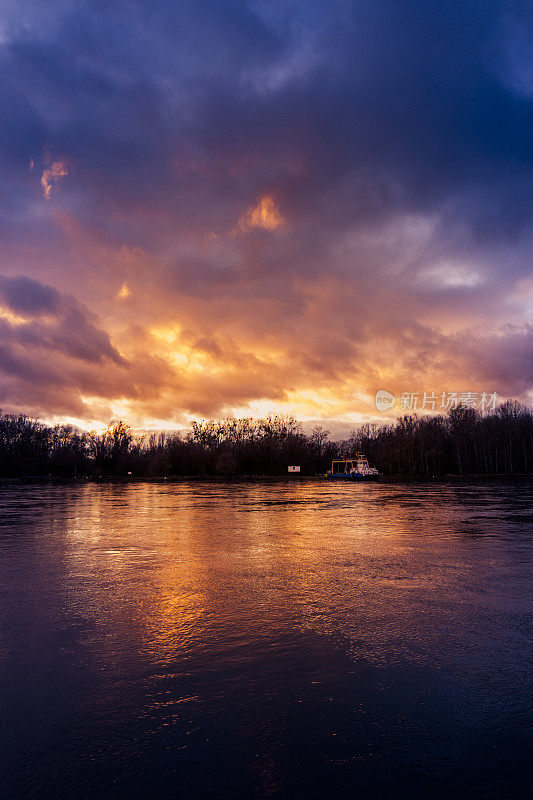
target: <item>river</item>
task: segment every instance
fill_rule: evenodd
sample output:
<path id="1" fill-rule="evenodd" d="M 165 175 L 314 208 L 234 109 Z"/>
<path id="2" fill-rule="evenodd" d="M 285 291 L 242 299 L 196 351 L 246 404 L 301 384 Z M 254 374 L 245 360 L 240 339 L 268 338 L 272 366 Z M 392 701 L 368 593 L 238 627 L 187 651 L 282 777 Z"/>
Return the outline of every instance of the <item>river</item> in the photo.
<path id="1" fill-rule="evenodd" d="M 347 485 L 310 480 L 287 481 L 0 485 L 0 685 L 2 798 L 59 800 L 92 798 L 411 798 L 526 798 L 530 784 L 531 738 L 531 599 L 529 595 L 533 524 L 532 481 L 508 480 Z"/>

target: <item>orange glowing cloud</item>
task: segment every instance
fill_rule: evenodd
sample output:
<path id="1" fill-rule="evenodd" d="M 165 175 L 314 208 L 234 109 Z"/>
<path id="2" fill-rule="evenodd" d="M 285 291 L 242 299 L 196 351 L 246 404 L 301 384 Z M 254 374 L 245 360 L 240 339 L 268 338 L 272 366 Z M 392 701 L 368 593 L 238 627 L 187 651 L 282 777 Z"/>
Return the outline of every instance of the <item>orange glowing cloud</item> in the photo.
<path id="1" fill-rule="evenodd" d="M 126 299 L 130 297 L 131 295 L 131 291 L 126 282 L 124 282 L 121 287 L 116 296 L 120 299 Z"/>
<path id="2" fill-rule="evenodd" d="M 44 198 L 49 199 L 53 187 L 55 187 L 59 180 L 69 174 L 68 169 L 65 163 L 61 161 L 54 161 L 43 170 L 40 181 L 43 191 Z"/>
<path id="3" fill-rule="evenodd" d="M 265 195 L 259 201 L 256 206 L 248 208 L 244 215 L 240 218 L 237 228 L 240 232 L 245 232 L 250 229 L 257 228 L 269 231 L 273 231 L 283 226 L 285 221 L 278 208 L 273 198 L 269 195 Z"/>

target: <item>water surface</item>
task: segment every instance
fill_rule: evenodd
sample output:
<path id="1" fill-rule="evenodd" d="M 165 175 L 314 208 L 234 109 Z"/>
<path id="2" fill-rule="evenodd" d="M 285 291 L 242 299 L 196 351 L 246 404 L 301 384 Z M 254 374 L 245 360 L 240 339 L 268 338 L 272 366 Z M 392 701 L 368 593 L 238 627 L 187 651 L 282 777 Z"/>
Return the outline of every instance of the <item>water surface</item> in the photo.
<path id="1" fill-rule="evenodd" d="M 346 485 L 304 480 L 298 482 L 46 485 L 0 486 L 0 710 L 2 717 L 0 776 L 3 798 L 176 798 L 235 797 L 521 798 L 527 795 L 531 741 L 530 610 L 528 595 L 533 530 L 531 481 Z"/>

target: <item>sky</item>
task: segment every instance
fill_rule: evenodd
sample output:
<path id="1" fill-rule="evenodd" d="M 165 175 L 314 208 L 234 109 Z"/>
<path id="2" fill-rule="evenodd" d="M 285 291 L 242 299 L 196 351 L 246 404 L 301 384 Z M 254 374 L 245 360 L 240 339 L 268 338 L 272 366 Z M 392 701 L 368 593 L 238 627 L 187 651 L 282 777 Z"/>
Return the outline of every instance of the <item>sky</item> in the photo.
<path id="1" fill-rule="evenodd" d="M 375 392 L 410 393 L 488 392 L 533 403 L 533 5 L 519 0 L 326 0 L 114 0 L 0 0 L 0 408 L 91 427 L 121 416 L 136 427 L 181 427 L 193 419 L 281 412 L 337 425 L 378 418 Z"/>

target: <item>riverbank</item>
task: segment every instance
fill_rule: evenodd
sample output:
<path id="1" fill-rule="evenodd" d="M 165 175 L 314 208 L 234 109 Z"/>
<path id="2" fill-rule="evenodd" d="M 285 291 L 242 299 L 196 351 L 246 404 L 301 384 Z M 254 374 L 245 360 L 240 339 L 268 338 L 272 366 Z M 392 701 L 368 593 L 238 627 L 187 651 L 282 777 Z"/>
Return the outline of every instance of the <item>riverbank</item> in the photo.
<path id="1" fill-rule="evenodd" d="M 194 482 L 223 483 L 248 483 L 252 482 L 267 483 L 278 483 L 323 482 L 327 480 L 325 475 L 296 475 L 292 474 L 278 475 L 240 475 L 236 476 L 202 475 L 197 475 L 154 476 L 144 475 L 114 476 L 90 476 L 74 477 L 49 475 L 41 476 L 0 477 L 0 484 L 39 484 L 43 483 L 70 484 L 101 483 L 151 483 L 156 484 Z M 452 474 L 431 476 L 423 475 L 408 476 L 404 475 L 393 475 L 381 476 L 375 483 L 432 483 L 456 481 L 462 481 L 533 480 L 533 473 L 517 473 L 513 474 L 501 473 L 488 474 L 474 473 L 463 475 L 456 475 Z M 348 482 L 348 485 L 355 485 L 368 484 L 368 481 Z"/>

